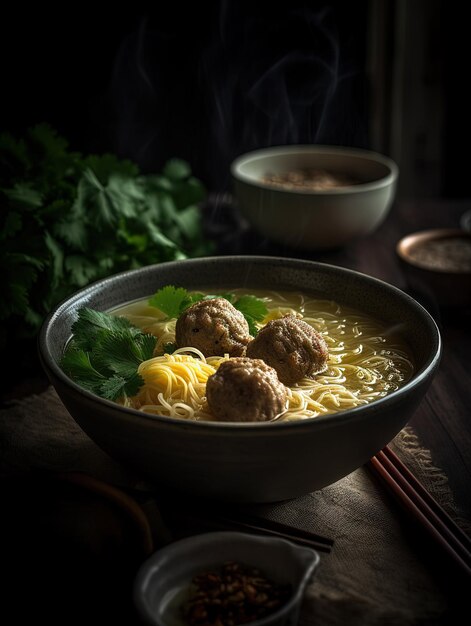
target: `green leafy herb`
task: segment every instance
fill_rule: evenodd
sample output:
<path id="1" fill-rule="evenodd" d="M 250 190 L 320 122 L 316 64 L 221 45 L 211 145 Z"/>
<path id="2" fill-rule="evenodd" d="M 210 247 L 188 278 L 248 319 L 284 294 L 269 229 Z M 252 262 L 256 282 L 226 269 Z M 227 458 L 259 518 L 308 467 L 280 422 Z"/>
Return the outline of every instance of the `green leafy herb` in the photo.
<path id="1" fill-rule="evenodd" d="M 133 326 L 125 317 L 114 316 L 85 307 L 78 310 L 78 317 L 72 326 L 73 337 L 73 341 L 76 346 L 86 351 L 91 351 L 95 346 L 99 336 L 104 331 L 116 332 L 123 331 L 128 331 L 132 336 L 141 332 L 139 328 Z"/>
<path id="2" fill-rule="evenodd" d="M 177 348 L 177 346 L 175 343 L 169 342 L 164 344 L 163 349 L 164 353 L 168 354 L 172 354 Z"/>
<path id="3" fill-rule="evenodd" d="M 182 288 L 179 288 L 169 285 L 158 290 L 149 300 L 149 305 L 157 308 L 164 313 L 170 318 L 177 318 L 188 305 L 187 303 L 189 295 L 186 289 Z"/>
<path id="4" fill-rule="evenodd" d="M 234 307 L 240 311 L 243 314 L 247 321 L 249 326 L 249 331 L 252 336 L 256 336 L 258 329 L 256 325 L 257 322 L 261 322 L 268 312 L 268 310 L 264 302 L 260 299 L 252 295 L 246 295 L 236 299 L 233 303 Z"/>
<path id="5" fill-rule="evenodd" d="M 213 245 L 204 238 L 198 204 L 205 196 L 203 184 L 191 175 L 189 164 L 174 158 L 164 166 L 162 174 L 141 175 L 135 164 L 112 155 L 86 156 L 70 150 L 66 141 L 47 125 L 40 125 L 28 130 L 21 139 L 6 133 L 0 135 L 0 273 L 3 280 L 0 319 L 6 335 L 34 335 L 47 312 L 59 301 L 90 282 L 116 272 L 155 263 L 212 253 Z"/>
<path id="6" fill-rule="evenodd" d="M 72 325 L 73 336 L 61 361 L 61 367 L 72 379 L 87 389 L 107 399 L 113 400 L 136 395 L 144 382 L 138 371 L 140 363 L 152 357 L 157 340 L 155 336 L 143 333 L 140 329 L 134 326 L 125 318 L 111 315 L 87 308 L 83 308 L 78 311 L 78 320 Z"/>
<path id="7" fill-rule="evenodd" d="M 106 374 L 102 373 L 96 369 L 91 361 L 91 357 L 90 353 L 78 348 L 72 343 L 67 348 L 61 362 L 61 366 L 65 373 L 82 386 L 96 394 L 101 395 L 100 391 L 102 386 L 107 380 Z"/>
<path id="8" fill-rule="evenodd" d="M 249 332 L 253 337 L 258 333 L 257 323 L 262 321 L 268 311 L 264 301 L 252 295 L 245 295 L 238 298 L 235 294 L 227 293 L 216 295 L 205 295 L 201 293 L 190 293 L 184 288 L 168 285 L 158 290 L 149 300 L 149 305 L 156 307 L 170 318 L 178 318 L 186 308 L 201 300 L 222 297 L 229 301 L 237 309 L 243 314 L 249 326 Z"/>

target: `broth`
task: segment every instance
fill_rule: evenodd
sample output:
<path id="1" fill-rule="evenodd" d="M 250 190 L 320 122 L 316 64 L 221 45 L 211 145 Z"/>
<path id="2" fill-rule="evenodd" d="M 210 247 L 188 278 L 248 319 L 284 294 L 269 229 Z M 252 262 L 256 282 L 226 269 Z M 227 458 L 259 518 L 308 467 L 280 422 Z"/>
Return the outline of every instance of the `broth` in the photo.
<path id="1" fill-rule="evenodd" d="M 299 420 L 337 412 L 370 403 L 396 390 L 411 378 L 414 368 L 408 346 L 396 331 L 368 315 L 328 300 L 319 299 L 297 292 L 280 292 L 239 289 L 232 292 L 238 295 L 254 295 L 264 300 L 269 311 L 259 328 L 271 320 L 290 314 L 300 317 L 324 337 L 329 349 L 328 367 L 326 371 L 311 378 L 306 377 L 288 389 L 288 407 L 282 420 Z M 183 349 L 172 354 L 164 354 L 165 345 L 174 342 L 176 319 L 168 320 L 163 313 L 148 304 L 148 298 L 113 309 L 113 314 L 126 317 L 133 324 L 158 338 L 154 359 L 142 363 L 138 371 L 146 382 L 136 397 L 124 399 L 123 404 L 150 413 L 197 420 L 215 420 L 207 405 L 205 396 L 206 380 L 227 357 L 209 357 L 204 359 Z"/>

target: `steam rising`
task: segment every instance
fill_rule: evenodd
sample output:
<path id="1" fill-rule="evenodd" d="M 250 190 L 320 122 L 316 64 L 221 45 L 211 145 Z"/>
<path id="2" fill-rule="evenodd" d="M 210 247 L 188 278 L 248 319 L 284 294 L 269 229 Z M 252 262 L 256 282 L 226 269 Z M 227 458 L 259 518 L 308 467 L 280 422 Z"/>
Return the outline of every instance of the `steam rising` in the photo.
<path id="1" fill-rule="evenodd" d="M 314 3 L 285 3 L 282 9 L 275 4 L 237 2 L 226 0 L 213 6 L 215 20 L 201 19 L 207 31 L 199 32 L 195 23 L 190 29 L 191 15 L 182 15 L 172 30 L 165 20 L 142 19 L 136 28 L 122 44 L 116 63 L 112 88 L 112 99 L 116 109 L 117 151 L 138 161 L 144 169 L 157 169 L 168 157 L 177 156 L 190 160 L 196 175 L 203 177 L 214 190 L 227 188 L 230 161 L 239 154 L 260 147 L 298 143 L 332 143 L 351 145 L 364 143 L 363 126 L 351 122 L 357 108 L 350 106 L 355 74 L 345 61 L 336 23 L 337 15 L 333 9 L 313 9 Z"/>

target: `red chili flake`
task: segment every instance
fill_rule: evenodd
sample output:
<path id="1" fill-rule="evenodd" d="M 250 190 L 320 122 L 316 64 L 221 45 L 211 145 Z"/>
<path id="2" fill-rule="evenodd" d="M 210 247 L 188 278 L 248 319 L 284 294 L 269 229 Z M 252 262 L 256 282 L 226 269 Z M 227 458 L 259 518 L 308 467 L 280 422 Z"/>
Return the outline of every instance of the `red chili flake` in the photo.
<path id="1" fill-rule="evenodd" d="M 199 573 L 193 579 L 189 598 L 182 608 L 183 615 L 189 626 L 235 626 L 248 623 L 262 618 L 276 611 L 287 602 L 292 592 L 291 585 L 280 585 L 267 578 L 259 569 L 235 561 L 231 561 L 223 564 L 220 568 Z"/>

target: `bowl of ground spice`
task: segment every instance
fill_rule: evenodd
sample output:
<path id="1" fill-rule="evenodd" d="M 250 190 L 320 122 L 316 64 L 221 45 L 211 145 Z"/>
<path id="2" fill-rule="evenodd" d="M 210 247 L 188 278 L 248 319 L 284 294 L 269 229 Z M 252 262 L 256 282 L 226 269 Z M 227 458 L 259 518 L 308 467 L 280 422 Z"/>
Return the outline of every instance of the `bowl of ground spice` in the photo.
<path id="1" fill-rule="evenodd" d="M 387 216 L 394 200 L 398 175 L 398 167 L 390 158 L 369 150 L 336 146 L 304 145 L 291 145 L 256 150 L 239 156 L 231 165 L 231 170 L 234 193 L 239 211 L 254 230 L 267 239 L 294 249 L 315 250 L 339 248 L 358 238 L 366 236 L 376 230 Z"/>
<path id="2" fill-rule="evenodd" d="M 398 242 L 396 250 L 409 285 L 412 289 L 443 309 L 471 308 L 471 233 L 458 229 L 431 229 L 413 233 L 405 237 Z"/>
<path id="3" fill-rule="evenodd" d="M 286 540 L 230 531 L 222 531 L 201 534 L 179 540 L 155 552 L 141 567 L 136 578 L 134 592 L 135 603 L 143 622 L 155 626 L 237 626 L 241 624 L 249 626 L 294 626 L 298 621 L 301 603 L 307 585 L 311 581 L 319 562 L 319 556 L 314 550 L 298 546 Z"/>

